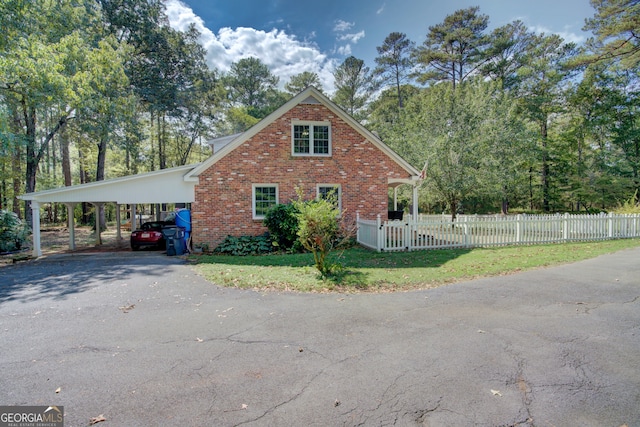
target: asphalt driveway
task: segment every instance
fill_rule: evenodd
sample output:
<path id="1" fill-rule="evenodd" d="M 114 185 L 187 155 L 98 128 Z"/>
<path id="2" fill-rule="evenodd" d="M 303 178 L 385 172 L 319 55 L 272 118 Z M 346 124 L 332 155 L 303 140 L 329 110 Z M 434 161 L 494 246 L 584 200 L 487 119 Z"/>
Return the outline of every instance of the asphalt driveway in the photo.
<path id="1" fill-rule="evenodd" d="M 103 414 L 105 426 L 415 426 L 640 426 L 640 248 L 565 266 L 451 285 L 424 291 L 389 294 L 313 294 L 265 293 L 217 287 L 196 275 L 182 259 L 151 252 L 57 257 L 0 268 L 0 405 L 64 405 L 66 427 L 89 425 L 89 419 Z"/>

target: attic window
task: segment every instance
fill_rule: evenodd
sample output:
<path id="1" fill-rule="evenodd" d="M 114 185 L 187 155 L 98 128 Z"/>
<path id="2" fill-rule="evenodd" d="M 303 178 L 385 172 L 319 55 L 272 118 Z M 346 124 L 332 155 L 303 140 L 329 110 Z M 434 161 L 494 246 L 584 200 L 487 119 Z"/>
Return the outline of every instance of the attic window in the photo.
<path id="1" fill-rule="evenodd" d="M 330 125 L 327 123 L 302 122 L 292 124 L 292 155 L 297 156 L 331 156 L 331 138 Z"/>

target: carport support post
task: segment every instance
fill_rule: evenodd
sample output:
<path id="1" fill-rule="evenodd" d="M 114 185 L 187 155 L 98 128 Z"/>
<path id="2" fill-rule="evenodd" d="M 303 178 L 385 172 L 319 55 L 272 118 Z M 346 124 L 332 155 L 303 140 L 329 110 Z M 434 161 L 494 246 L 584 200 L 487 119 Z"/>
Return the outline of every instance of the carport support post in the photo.
<path id="1" fill-rule="evenodd" d="M 76 203 L 64 203 L 67 208 L 68 225 L 69 235 L 69 250 L 76 250 L 75 239 L 75 229 L 74 210 Z"/>
<path id="2" fill-rule="evenodd" d="M 41 245 L 40 222 L 40 202 L 31 199 L 32 219 L 32 228 L 33 250 L 33 257 L 41 257 L 42 255 Z"/>

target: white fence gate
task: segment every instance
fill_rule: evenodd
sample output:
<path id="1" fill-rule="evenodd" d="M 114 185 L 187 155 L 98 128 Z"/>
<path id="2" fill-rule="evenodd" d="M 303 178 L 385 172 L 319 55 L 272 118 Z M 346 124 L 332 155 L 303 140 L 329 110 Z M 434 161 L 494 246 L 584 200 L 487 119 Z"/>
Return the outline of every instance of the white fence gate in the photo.
<path id="1" fill-rule="evenodd" d="M 445 248 L 461 248 L 582 241 L 589 241 L 640 237 L 640 215 L 601 214 L 597 215 L 564 215 L 474 216 L 459 215 L 453 223 L 449 217 L 434 215 L 421 215 L 415 220 L 410 217 L 401 221 L 381 221 L 380 215 L 376 220 L 367 220 L 357 219 L 357 240 L 360 245 L 379 251 L 396 251 Z"/>

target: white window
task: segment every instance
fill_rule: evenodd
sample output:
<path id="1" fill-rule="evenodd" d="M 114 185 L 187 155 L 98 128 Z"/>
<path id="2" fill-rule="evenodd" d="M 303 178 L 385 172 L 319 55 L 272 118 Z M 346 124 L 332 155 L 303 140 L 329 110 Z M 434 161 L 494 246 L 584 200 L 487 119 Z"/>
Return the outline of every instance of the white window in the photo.
<path id="1" fill-rule="evenodd" d="M 341 205 L 341 186 L 338 184 L 318 184 L 316 194 L 317 192 L 317 199 L 328 199 L 333 201 L 337 209 L 342 210 Z"/>
<path id="2" fill-rule="evenodd" d="M 330 124 L 323 122 L 301 122 L 292 124 L 292 155 L 297 156 L 331 156 L 331 139 Z"/>
<path id="3" fill-rule="evenodd" d="M 278 204 L 278 186 L 274 184 L 254 184 L 252 189 L 253 209 L 253 219 L 264 219 L 266 212 L 271 208 Z"/>

